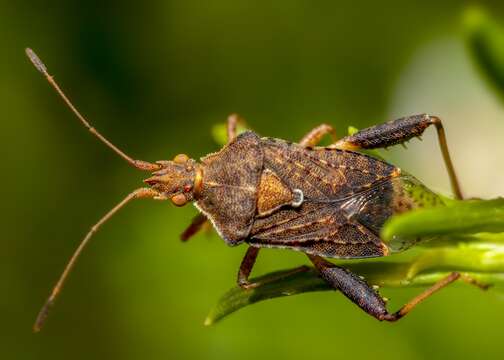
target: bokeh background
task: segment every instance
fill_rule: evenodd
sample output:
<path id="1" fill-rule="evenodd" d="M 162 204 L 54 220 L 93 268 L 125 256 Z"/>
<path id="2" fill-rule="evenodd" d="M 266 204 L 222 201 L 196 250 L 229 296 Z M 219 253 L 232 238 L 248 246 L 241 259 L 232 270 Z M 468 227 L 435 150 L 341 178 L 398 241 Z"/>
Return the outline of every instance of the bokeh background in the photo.
<path id="1" fill-rule="evenodd" d="M 464 40 L 464 16 L 468 3 L 458 1 L 206 1 L 2 1 L 0 8 L 1 187 L 2 191 L 0 254 L 1 311 L 0 350 L 1 359 L 190 359 L 216 359 L 377 358 L 398 359 L 503 358 L 504 300 L 494 293 L 482 293 L 468 286 L 453 286 L 426 302 L 400 323 L 383 325 L 365 314 L 336 292 L 314 293 L 260 303 L 238 312 L 214 327 L 203 327 L 203 319 L 222 293 L 234 285 L 236 272 L 245 248 L 229 248 L 214 234 L 201 234 L 184 244 L 177 237 L 197 211 L 190 206 L 180 209 L 163 202 L 140 201 L 127 207 L 102 229 L 81 258 L 42 333 L 30 332 L 36 313 L 73 250 L 91 225 L 129 191 L 141 185 L 142 176 L 86 132 L 24 57 L 24 46 L 33 47 L 84 114 L 110 139 L 132 156 L 146 160 L 169 159 L 181 151 L 197 158 L 218 148 L 211 135 L 211 128 L 233 111 L 242 114 L 259 134 L 295 140 L 320 122 L 331 122 L 342 135 L 350 124 L 360 128 L 404 115 L 423 112 L 436 113 L 444 119 L 452 154 L 466 194 L 486 198 L 502 195 L 504 112 L 501 100 L 472 61 Z M 393 149 L 386 155 L 434 189 L 449 194 L 448 182 L 432 129 L 421 143 L 413 140 L 408 151 Z M 265 250 L 257 263 L 256 274 L 305 263 L 305 256 L 287 251 Z M 382 290 L 396 308 L 420 290 Z M 480 2 L 493 17 L 504 20 L 504 4 L 500 1 Z"/>

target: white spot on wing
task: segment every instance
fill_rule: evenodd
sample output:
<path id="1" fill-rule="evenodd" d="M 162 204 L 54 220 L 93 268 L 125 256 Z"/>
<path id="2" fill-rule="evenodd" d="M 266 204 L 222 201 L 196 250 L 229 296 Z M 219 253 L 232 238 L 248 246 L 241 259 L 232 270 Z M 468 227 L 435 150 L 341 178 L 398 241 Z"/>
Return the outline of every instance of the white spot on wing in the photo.
<path id="1" fill-rule="evenodd" d="M 301 206 L 304 201 L 304 195 L 301 189 L 294 189 L 293 192 L 294 196 L 295 194 L 295 198 L 294 200 L 291 204 L 292 207 L 297 207 Z"/>

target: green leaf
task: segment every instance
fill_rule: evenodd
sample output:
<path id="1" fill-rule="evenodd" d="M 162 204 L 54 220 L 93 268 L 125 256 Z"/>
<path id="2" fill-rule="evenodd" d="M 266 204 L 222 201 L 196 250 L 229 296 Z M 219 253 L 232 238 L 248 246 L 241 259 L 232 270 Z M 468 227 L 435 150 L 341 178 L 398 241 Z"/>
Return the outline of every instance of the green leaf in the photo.
<path id="1" fill-rule="evenodd" d="M 504 26 L 496 21 L 485 11 L 481 7 L 471 6 L 466 9 L 464 13 L 463 20 L 464 35 L 470 53 L 485 77 L 498 92 L 502 96 L 504 96 Z"/>
<path id="2" fill-rule="evenodd" d="M 391 241 L 395 237 L 413 238 L 424 237 L 432 237 L 445 235 L 468 234 L 472 234 L 482 232 L 504 232 L 504 199 L 501 198 L 492 200 L 480 200 L 458 201 L 453 202 L 448 206 L 421 209 L 393 217 L 388 222 L 382 230 L 381 236 L 384 241 Z"/>
<path id="3" fill-rule="evenodd" d="M 421 209 L 392 218 L 383 231 L 384 240 L 391 240 L 394 236 L 435 237 L 431 242 L 431 247 L 413 250 L 387 258 L 338 261 L 338 264 L 364 277 L 369 284 L 375 284 L 381 287 L 403 287 L 432 285 L 453 271 L 464 272 L 483 283 L 496 286 L 500 290 L 504 289 L 504 198 L 489 200 L 452 201 L 445 207 Z M 268 274 L 251 281 L 262 284 L 255 288 L 246 290 L 236 287 L 224 294 L 205 320 L 205 325 L 212 325 L 234 312 L 251 304 L 273 298 L 301 294 L 306 292 L 334 290 L 319 278 L 314 268 L 306 272 L 290 274 L 291 269 Z"/>
<path id="4" fill-rule="evenodd" d="M 375 284 L 381 287 L 416 287 L 432 285 L 446 276 L 453 271 L 463 272 L 482 283 L 494 286 L 500 291 L 504 290 L 504 234 L 500 234 L 500 244 L 493 243 L 473 242 L 461 243 L 454 247 L 446 247 L 427 250 L 409 261 L 395 262 L 388 262 L 380 260 L 344 262 L 344 267 L 364 277 L 369 284 Z M 279 297 L 291 296 L 308 292 L 334 290 L 318 276 L 316 270 L 312 268 L 306 272 L 292 274 L 291 270 L 287 270 L 271 273 L 252 280 L 262 284 L 255 288 L 244 290 L 237 286 L 233 288 L 223 295 L 216 306 L 212 308 L 205 320 L 204 324 L 208 326 L 216 323 L 232 313 L 246 306 L 262 301 Z M 283 278 L 278 277 L 282 274 L 289 274 Z"/>
<path id="5" fill-rule="evenodd" d="M 283 274 L 292 272 L 289 270 L 280 271 L 271 273 L 253 280 L 255 282 L 264 282 L 264 284 L 256 288 L 245 290 L 237 286 L 226 293 L 219 302 L 210 312 L 205 321 L 205 325 L 212 325 L 224 317 L 241 308 L 254 303 L 272 298 L 294 295 L 300 293 L 322 290 L 327 290 L 326 284 L 317 275 L 315 270 L 311 269 L 307 272 L 297 273 L 281 278 L 279 277 Z M 270 279 L 277 279 L 277 280 L 269 282 Z"/>
<path id="6" fill-rule="evenodd" d="M 348 126 L 347 132 L 349 136 L 353 135 L 359 131 L 359 129 L 353 126 Z"/>

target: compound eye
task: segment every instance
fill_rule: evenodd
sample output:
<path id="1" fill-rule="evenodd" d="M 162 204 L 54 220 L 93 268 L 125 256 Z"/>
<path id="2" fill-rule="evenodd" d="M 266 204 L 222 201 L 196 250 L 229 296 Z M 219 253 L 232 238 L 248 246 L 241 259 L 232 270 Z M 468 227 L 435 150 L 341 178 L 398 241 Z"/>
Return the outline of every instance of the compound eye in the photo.
<path id="1" fill-rule="evenodd" d="M 172 203 L 176 206 L 180 207 L 185 205 L 187 203 L 187 199 L 185 195 L 183 194 L 177 194 L 172 197 L 171 198 Z"/>
<path id="2" fill-rule="evenodd" d="M 189 157 L 185 154 L 179 154 L 174 157 L 173 162 L 177 163 L 178 164 L 182 164 L 186 163 L 189 159 Z"/>

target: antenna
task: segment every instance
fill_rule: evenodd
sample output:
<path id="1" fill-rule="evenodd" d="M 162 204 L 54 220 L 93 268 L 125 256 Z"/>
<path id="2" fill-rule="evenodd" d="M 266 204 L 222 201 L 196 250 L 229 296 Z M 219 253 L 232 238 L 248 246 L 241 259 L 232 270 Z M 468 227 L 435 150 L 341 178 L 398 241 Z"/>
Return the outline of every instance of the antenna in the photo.
<path id="1" fill-rule="evenodd" d="M 90 124 L 76 108 L 64 93 L 54 79 L 48 72 L 47 68 L 45 65 L 32 49 L 26 48 L 25 50 L 26 54 L 37 70 L 44 75 L 49 83 L 61 97 L 66 104 L 88 130 L 107 146 L 133 166 L 138 169 L 152 172 L 160 169 L 161 165 L 140 160 L 133 159 L 118 148 L 102 135 L 93 127 Z"/>
<path id="2" fill-rule="evenodd" d="M 33 331 L 38 332 L 40 331 L 48 315 L 49 311 L 53 306 L 57 297 L 61 290 L 69 274 L 83 250 L 91 238 L 105 222 L 106 222 L 118 211 L 133 199 L 148 198 L 156 198 L 159 194 L 156 190 L 149 188 L 139 188 L 128 195 L 119 203 L 113 208 L 94 225 L 82 240 L 67 264 L 64 270 L 53 289 L 49 297 L 44 304 L 39 313 L 33 326 Z"/>

